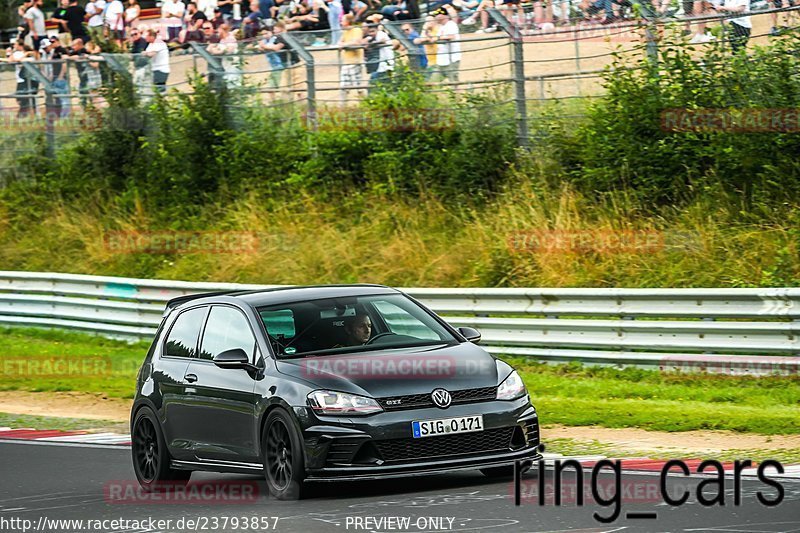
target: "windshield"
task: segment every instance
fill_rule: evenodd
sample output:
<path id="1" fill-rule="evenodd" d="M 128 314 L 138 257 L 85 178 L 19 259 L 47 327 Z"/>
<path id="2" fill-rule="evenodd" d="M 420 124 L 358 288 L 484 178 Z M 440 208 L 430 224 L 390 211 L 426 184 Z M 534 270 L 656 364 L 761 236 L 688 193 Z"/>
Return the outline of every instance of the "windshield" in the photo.
<path id="1" fill-rule="evenodd" d="M 294 357 L 312 354 L 316 355 L 432 345 L 458 342 L 439 322 L 408 298 L 400 294 L 380 294 L 298 302 L 260 308 L 258 310 L 274 350 L 279 357 Z"/>

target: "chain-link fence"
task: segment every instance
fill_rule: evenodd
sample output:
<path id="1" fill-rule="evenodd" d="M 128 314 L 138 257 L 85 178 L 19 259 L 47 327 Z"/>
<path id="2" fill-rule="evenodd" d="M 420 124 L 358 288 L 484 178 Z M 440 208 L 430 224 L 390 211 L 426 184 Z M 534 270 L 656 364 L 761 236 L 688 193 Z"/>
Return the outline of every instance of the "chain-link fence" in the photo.
<path id="1" fill-rule="evenodd" d="M 493 93 L 492 105 L 513 107 L 520 146 L 530 143 L 530 122 L 544 102 L 590 99 L 603 94 L 602 73 L 618 56 L 629 64 L 646 57 L 655 60 L 660 46 L 692 46 L 700 49 L 713 39 L 736 46 L 729 31 L 731 20 L 743 14 L 682 16 L 658 11 L 661 6 L 633 7 L 625 1 L 582 3 L 581 19 L 575 19 L 576 6 L 567 2 L 547 8 L 535 3 L 528 7 L 509 4 L 507 9 L 496 9 L 480 3 L 470 11 L 437 15 L 414 20 L 383 20 L 378 24 L 356 22 L 345 16 L 340 27 L 322 30 L 296 28 L 291 22 L 268 26 L 245 40 L 223 30 L 212 40 L 187 38 L 187 31 L 170 45 L 168 64 L 146 54 L 83 54 L 42 61 L 27 57 L 14 62 L 12 52 L 0 68 L 0 110 L 6 126 L 1 136 L 0 174 L 7 176 L 17 167 L 19 158 L 41 145 L 51 153 L 86 129 L 106 104 L 103 90 L 116 75 L 132 81 L 136 98 L 148 102 L 157 92 L 168 96 L 192 91 L 191 77 L 202 76 L 212 87 L 247 88 L 263 106 L 300 108 L 304 116 L 314 119 L 325 109 L 350 109 L 401 67 L 420 73 L 434 95 Z M 748 46 L 767 43 L 778 16 L 792 22 L 798 8 L 789 7 L 748 14 L 753 23 Z M 586 13 L 604 11 L 610 4 L 611 14 L 601 22 L 585 18 Z M 705 28 L 723 28 L 707 35 Z"/>

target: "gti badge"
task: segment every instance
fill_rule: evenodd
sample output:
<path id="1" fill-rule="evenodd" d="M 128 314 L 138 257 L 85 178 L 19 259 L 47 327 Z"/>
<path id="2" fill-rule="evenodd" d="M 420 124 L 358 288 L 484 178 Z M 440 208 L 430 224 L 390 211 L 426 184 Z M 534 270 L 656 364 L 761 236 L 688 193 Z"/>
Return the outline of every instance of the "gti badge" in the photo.
<path id="1" fill-rule="evenodd" d="M 446 389 L 439 388 L 432 391 L 431 396 L 432 400 L 436 406 L 443 409 L 448 407 L 451 403 L 451 397 L 450 393 Z"/>

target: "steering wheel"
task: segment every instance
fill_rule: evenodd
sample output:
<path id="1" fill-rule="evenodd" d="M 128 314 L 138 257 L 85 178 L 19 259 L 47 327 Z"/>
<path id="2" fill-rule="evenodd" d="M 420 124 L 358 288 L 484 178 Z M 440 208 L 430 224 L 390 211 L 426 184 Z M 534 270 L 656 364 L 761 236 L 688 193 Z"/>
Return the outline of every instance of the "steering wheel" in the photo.
<path id="1" fill-rule="evenodd" d="M 391 332 L 382 332 L 370 338 L 364 345 L 368 345 L 373 344 L 374 341 L 378 339 L 389 335 L 393 335 L 393 333 Z"/>

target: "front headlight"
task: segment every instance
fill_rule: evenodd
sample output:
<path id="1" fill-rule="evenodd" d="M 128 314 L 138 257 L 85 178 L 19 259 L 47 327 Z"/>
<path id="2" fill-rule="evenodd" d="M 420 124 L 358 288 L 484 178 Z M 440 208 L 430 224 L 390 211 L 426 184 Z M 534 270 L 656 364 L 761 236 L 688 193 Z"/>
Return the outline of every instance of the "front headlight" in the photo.
<path id="1" fill-rule="evenodd" d="M 362 396 L 333 391 L 321 390 L 311 392 L 308 396 L 309 403 L 314 411 L 321 414 L 332 415 L 361 415 L 370 414 L 382 411 L 381 407 L 374 399 Z"/>
<path id="2" fill-rule="evenodd" d="M 498 386 L 497 393 L 497 400 L 511 400 L 516 399 L 526 394 L 525 386 L 521 378 L 515 370 Z"/>

